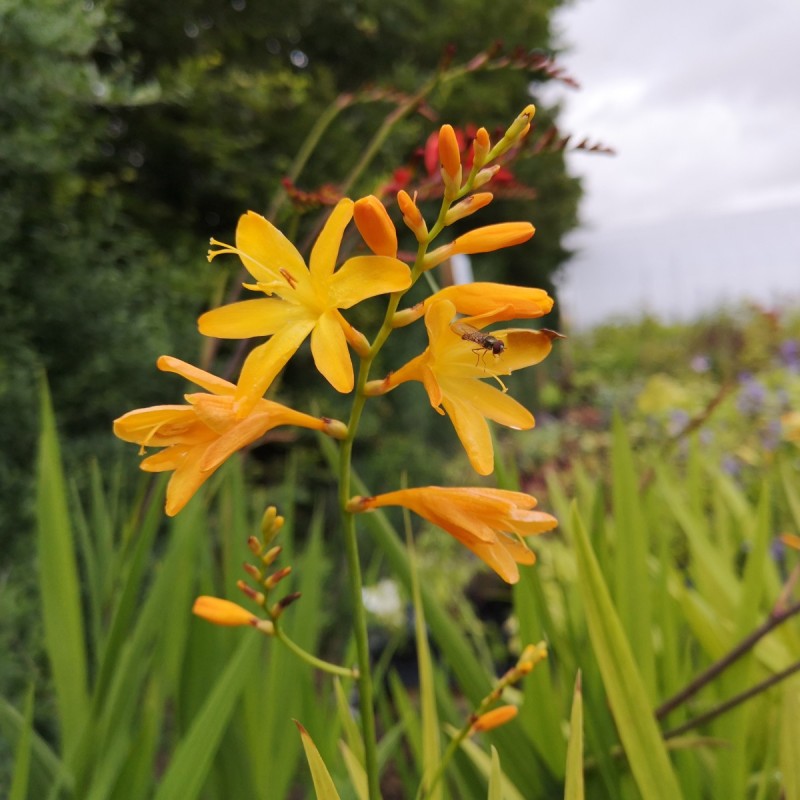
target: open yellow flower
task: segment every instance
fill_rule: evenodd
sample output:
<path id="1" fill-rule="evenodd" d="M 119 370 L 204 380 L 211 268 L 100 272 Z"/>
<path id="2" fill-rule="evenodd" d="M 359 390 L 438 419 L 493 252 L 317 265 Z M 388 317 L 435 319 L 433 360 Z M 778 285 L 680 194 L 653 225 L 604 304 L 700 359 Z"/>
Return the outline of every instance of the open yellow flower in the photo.
<path id="1" fill-rule="evenodd" d="M 251 211 L 241 217 L 237 226 L 235 247 L 211 240 L 220 249 L 209 251 L 209 260 L 223 253 L 237 253 L 257 284 L 245 287 L 265 293 L 268 297 L 234 303 L 207 312 L 198 319 L 200 333 L 220 338 L 245 338 L 268 336 L 269 340 L 251 351 L 244 362 L 235 396 L 237 413 L 246 415 L 310 333 L 312 354 L 317 368 L 336 390 L 344 393 L 352 391 L 355 377 L 346 342 L 358 348 L 366 341 L 339 313 L 370 297 L 408 288 L 411 281 L 409 268 L 396 258 L 374 255 L 353 257 L 334 271 L 343 234 L 353 215 L 353 201 L 344 198 L 335 207 L 312 249 L 308 267 L 292 243 L 264 217 Z"/>
<path id="2" fill-rule="evenodd" d="M 429 346 L 424 352 L 381 381 L 370 381 L 364 389 L 371 395 L 382 394 L 405 382 L 414 380 L 422 382 L 432 405 L 440 413 L 449 415 L 473 467 L 479 474 L 488 475 L 493 471 L 493 445 L 486 418 L 514 429 L 531 429 L 535 423 L 533 415 L 519 403 L 497 388 L 482 382 L 487 378 L 495 378 L 538 363 L 548 355 L 557 334 L 547 330 L 511 329 L 491 332 L 493 337 L 503 343 L 503 351 L 497 355 L 465 339 L 450 327 L 457 309 L 450 300 L 440 300 L 427 307 L 425 321 L 429 337 Z M 471 322 L 477 330 L 489 323 L 481 318 L 471 317 Z"/>
<path id="3" fill-rule="evenodd" d="M 519 579 L 518 564 L 531 565 L 535 562 L 535 555 L 526 545 L 522 537 L 538 534 L 553 529 L 558 521 L 549 514 L 535 510 L 537 503 L 535 498 L 524 493 L 498 489 L 485 488 L 428 486 L 420 488 L 405 489 L 366 498 L 355 497 L 348 504 L 348 510 L 356 512 L 391 506 L 405 507 L 446 531 L 474 553 L 508 583 L 516 583 Z"/>
<path id="4" fill-rule="evenodd" d="M 176 373 L 210 393 L 185 394 L 188 405 L 161 405 L 131 411 L 114 421 L 114 433 L 125 441 L 141 444 L 142 453 L 148 446 L 165 448 L 140 462 L 141 470 L 152 472 L 174 471 L 167 488 L 166 513 L 172 517 L 181 510 L 201 486 L 232 454 L 255 441 L 273 428 L 283 425 L 293 425 L 321 431 L 342 439 L 348 430 L 340 421 L 314 417 L 265 399 L 259 399 L 248 415 L 240 418 L 235 411 L 235 385 L 175 358 L 163 356 L 158 359 L 159 370 Z"/>

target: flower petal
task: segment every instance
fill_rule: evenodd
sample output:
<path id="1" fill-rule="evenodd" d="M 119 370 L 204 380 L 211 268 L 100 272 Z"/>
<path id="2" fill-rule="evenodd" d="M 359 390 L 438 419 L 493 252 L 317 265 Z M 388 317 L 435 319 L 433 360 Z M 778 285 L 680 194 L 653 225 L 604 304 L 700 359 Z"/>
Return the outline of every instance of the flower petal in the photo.
<path id="1" fill-rule="evenodd" d="M 477 413 L 509 428 L 520 430 L 526 430 L 534 427 L 535 421 L 533 415 L 516 400 L 492 386 L 477 380 L 460 380 L 440 377 L 440 384 L 445 395 L 451 398 L 456 395 L 460 401 L 471 406 Z"/>
<path id="2" fill-rule="evenodd" d="M 481 475 L 488 475 L 492 473 L 494 468 L 493 445 L 488 425 L 483 415 L 471 405 L 453 396 L 445 395 L 442 404 L 450 417 L 460 440 L 474 469 Z"/>
<path id="3" fill-rule="evenodd" d="M 552 341 L 555 337 L 548 331 L 537 331 L 526 329 L 508 329 L 502 331 L 492 332 L 494 336 L 504 342 L 506 348 L 499 359 L 503 367 L 509 372 L 539 363 L 552 351 Z"/>
<path id="4" fill-rule="evenodd" d="M 311 349 L 315 364 L 319 371 L 338 392 L 347 393 L 352 391 L 354 384 L 354 377 L 353 368 L 344 333 L 334 312 L 330 311 L 320 317 L 312 332 L 311 339 Z"/>
<path id="5" fill-rule="evenodd" d="M 235 385 L 206 371 L 174 357 L 164 355 L 159 357 L 157 361 L 158 370 L 177 374 L 194 384 L 201 387 L 214 394 L 222 395 L 231 394 L 235 391 Z"/>
<path id="6" fill-rule="evenodd" d="M 499 543 L 484 544 L 479 542 L 472 546 L 467 543 L 467 547 L 492 569 L 507 583 L 514 584 L 519 581 L 519 569 L 511 554 Z"/>
<path id="7" fill-rule="evenodd" d="M 234 453 L 250 444 L 259 438 L 268 430 L 274 426 L 274 418 L 268 413 L 258 413 L 250 415 L 238 422 L 206 449 L 199 464 L 200 471 L 205 472 L 216 469 Z"/>
<path id="8" fill-rule="evenodd" d="M 207 446 L 206 444 L 196 446 L 190 449 L 175 470 L 168 484 L 167 490 L 165 511 L 168 516 L 174 516 L 183 508 L 207 479 L 213 474 L 214 470 L 201 471 L 199 465 Z"/>
<path id="9" fill-rule="evenodd" d="M 214 435 L 198 419 L 193 407 L 184 405 L 162 405 L 130 411 L 113 422 L 114 434 L 122 440 L 147 446 L 166 446 L 178 443 L 185 443 L 193 438 L 207 439 Z"/>
<path id="10" fill-rule="evenodd" d="M 330 287 L 330 299 L 332 304 L 339 308 L 347 309 L 367 298 L 386 293 L 405 290 L 411 285 L 411 275 L 407 265 L 395 258 L 374 256 L 358 256 L 347 260 L 334 275 Z"/>
<path id="11" fill-rule="evenodd" d="M 303 308 L 279 298 L 260 298 L 233 303 L 213 309 L 201 315 L 198 320 L 198 328 L 201 334 L 224 339 L 241 339 L 273 335 L 305 312 Z"/>
<path id="12" fill-rule="evenodd" d="M 240 418 L 247 415 L 262 396 L 274 379 L 312 330 L 315 321 L 304 318 L 287 326 L 272 336 L 266 343 L 255 348 L 248 355 L 243 365 L 237 386 L 235 411 Z"/>
<path id="13" fill-rule="evenodd" d="M 337 204 L 328 218 L 312 249 L 309 262 L 310 273 L 315 281 L 323 281 L 333 274 L 345 229 L 353 216 L 353 201 L 347 198 L 343 198 Z"/>
<path id="14" fill-rule="evenodd" d="M 285 270 L 298 280 L 308 275 L 308 270 L 302 257 L 295 247 L 278 229 L 262 216 L 251 210 L 240 218 L 236 232 L 236 245 L 241 259 L 248 272 L 258 281 L 269 283 L 281 278 L 281 269 Z"/>

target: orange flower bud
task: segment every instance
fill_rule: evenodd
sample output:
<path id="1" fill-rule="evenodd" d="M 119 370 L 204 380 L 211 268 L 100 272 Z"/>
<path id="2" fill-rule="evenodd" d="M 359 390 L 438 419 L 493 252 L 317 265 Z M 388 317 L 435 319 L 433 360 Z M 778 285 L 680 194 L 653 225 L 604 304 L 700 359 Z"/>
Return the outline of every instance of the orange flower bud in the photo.
<path id="1" fill-rule="evenodd" d="M 493 199 L 492 193 L 488 192 L 480 192 L 469 196 L 449 209 L 445 217 L 445 226 L 450 225 L 457 221 L 470 215 L 489 204 Z"/>
<path id="2" fill-rule="evenodd" d="M 383 204 L 373 194 L 356 201 L 354 205 L 354 221 L 364 240 L 373 253 L 380 256 L 396 257 L 397 251 L 397 236 L 395 228 Z"/>
<path id="3" fill-rule="evenodd" d="M 525 242 L 533 236 L 535 229 L 529 222 L 507 222 L 481 227 L 468 232 L 457 238 L 450 243 L 428 253 L 424 259 L 424 265 L 425 271 L 441 263 L 455 254 L 471 254 L 489 252 Z"/>
<path id="4" fill-rule="evenodd" d="M 488 154 L 491 148 L 491 143 L 489 135 L 486 129 L 482 127 L 477 131 L 473 144 L 473 166 L 478 169 L 483 166 L 486 162 Z"/>
<path id="5" fill-rule="evenodd" d="M 518 713 L 518 708 L 513 705 L 505 705 L 492 710 L 480 716 L 472 725 L 471 732 L 486 732 L 507 723 L 516 717 Z"/>
<path id="6" fill-rule="evenodd" d="M 397 199 L 398 205 L 403 215 L 404 222 L 414 234 L 419 242 L 427 238 L 428 232 L 426 224 L 416 204 L 406 191 L 402 190 L 397 193 Z"/>
<path id="7" fill-rule="evenodd" d="M 192 611 L 196 615 L 213 624 L 224 626 L 232 626 L 255 625 L 259 619 L 251 612 L 235 603 L 224 599 L 208 596 L 200 596 L 195 600 Z"/>
<path id="8" fill-rule="evenodd" d="M 440 128 L 438 143 L 439 149 L 439 157 L 442 169 L 448 177 L 454 180 L 458 177 L 461 167 L 460 149 L 454 129 L 451 125 L 447 124 Z"/>

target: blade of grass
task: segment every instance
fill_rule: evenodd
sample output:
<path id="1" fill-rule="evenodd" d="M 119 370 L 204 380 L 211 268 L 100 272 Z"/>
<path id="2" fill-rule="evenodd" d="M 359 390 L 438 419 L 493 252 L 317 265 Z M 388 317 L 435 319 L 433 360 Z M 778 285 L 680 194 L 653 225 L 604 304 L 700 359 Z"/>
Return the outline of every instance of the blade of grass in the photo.
<path id="1" fill-rule="evenodd" d="M 650 698 L 654 702 L 656 697 L 655 672 L 652 637 L 652 610 L 648 562 L 649 526 L 645 525 L 638 484 L 638 475 L 626 429 L 620 415 L 616 411 L 613 422 L 611 459 L 612 467 L 613 522 L 616 534 L 614 557 L 614 583 L 615 605 Z"/>
<path id="2" fill-rule="evenodd" d="M 254 632 L 246 631 L 240 643 L 209 693 L 206 703 L 194 719 L 190 728 L 177 747 L 154 796 L 155 800 L 192 800 L 199 796 L 213 761 L 213 757 L 230 720 L 233 711 L 253 672 L 254 660 L 260 651 L 261 637 Z"/>
<path id="3" fill-rule="evenodd" d="M 16 744 L 12 777 L 12 782 L 7 800 L 26 800 L 28 793 L 33 735 L 34 690 L 32 684 L 27 690 L 24 703 L 23 714 L 24 723 Z"/>
<path id="4" fill-rule="evenodd" d="M 319 752 L 310 736 L 303 726 L 295 720 L 296 725 L 301 735 L 302 744 L 305 751 L 311 774 L 317 800 L 340 800 L 336 787 Z"/>
<path id="5" fill-rule="evenodd" d="M 579 671 L 575 684 L 570 722 L 570 734 L 567 755 L 565 791 L 565 800 L 584 800 L 583 747 L 583 710 L 581 680 L 581 676 Z"/>
<path id="6" fill-rule="evenodd" d="M 651 711 L 647 694 L 606 585 L 591 547 L 588 535 L 577 511 L 573 506 L 572 530 L 579 573 L 579 585 L 591 640 L 623 747 L 627 756 L 633 776 L 643 796 L 649 800 L 677 800 L 682 794 L 662 739 Z"/>
<path id="7" fill-rule="evenodd" d="M 85 634 L 81 609 L 80 583 L 55 420 L 49 390 L 43 376 L 40 391 L 40 432 L 36 492 L 36 512 L 37 546 L 45 646 L 52 672 L 57 706 L 62 748 L 68 762 L 77 747 L 86 722 L 89 708 Z"/>

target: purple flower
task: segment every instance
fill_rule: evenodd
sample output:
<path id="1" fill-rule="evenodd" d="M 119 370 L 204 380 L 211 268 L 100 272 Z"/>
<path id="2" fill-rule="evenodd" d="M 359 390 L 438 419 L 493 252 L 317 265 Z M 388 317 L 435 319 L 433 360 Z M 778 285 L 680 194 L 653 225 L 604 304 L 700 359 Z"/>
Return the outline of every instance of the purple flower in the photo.
<path id="1" fill-rule="evenodd" d="M 711 359 L 706 355 L 702 354 L 698 354 L 691 359 L 690 364 L 690 368 L 697 373 L 705 373 L 709 371 L 711 367 Z"/>
<path id="2" fill-rule="evenodd" d="M 743 373 L 740 377 L 740 383 L 741 387 L 737 399 L 737 407 L 741 414 L 756 415 L 761 411 L 766 400 L 767 392 L 763 384 L 752 376 L 750 373 Z"/>

